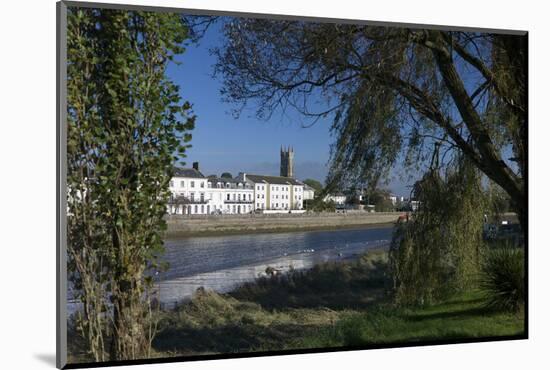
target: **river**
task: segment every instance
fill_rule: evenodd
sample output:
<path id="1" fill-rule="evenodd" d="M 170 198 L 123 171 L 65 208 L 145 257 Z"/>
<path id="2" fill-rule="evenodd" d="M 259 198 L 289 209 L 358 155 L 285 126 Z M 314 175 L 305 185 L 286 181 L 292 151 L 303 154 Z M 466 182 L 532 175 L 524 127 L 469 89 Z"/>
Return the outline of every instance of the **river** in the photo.
<path id="1" fill-rule="evenodd" d="M 322 262 L 354 258 L 370 249 L 388 245 L 391 239 L 392 227 L 383 227 L 346 230 L 277 233 L 185 238 L 165 240 L 166 249 L 165 260 L 171 264 L 166 272 L 157 274 L 160 302 L 169 307 L 176 303 L 190 298 L 197 288 L 202 287 L 220 292 L 228 292 L 243 283 L 264 275 L 267 267 L 271 266 L 283 273 L 291 269 L 305 269 Z"/>
<path id="2" fill-rule="evenodd" d="M 165 272 L 154 273 L 159 299 L 165 308 L 169 308 L 190 298 L 198 287 L 202 287 L 220 292 L 227 292 L 244 283 L 265 275 L 267 266 L 275 268 L 282 274 L 291 269 L 305 269 L 322 262 L 355 258 L 370 249 L 386 246 L 391 241 L 392 227 L 377 227 L 344 230 L 295 232 L 182 238 L 165 240 L 166 252 L 162 258 L 169 263 L 169 269 Z M 79 309 L 79 303 L 69 298 L 68 311 L 72 313 Z"/>

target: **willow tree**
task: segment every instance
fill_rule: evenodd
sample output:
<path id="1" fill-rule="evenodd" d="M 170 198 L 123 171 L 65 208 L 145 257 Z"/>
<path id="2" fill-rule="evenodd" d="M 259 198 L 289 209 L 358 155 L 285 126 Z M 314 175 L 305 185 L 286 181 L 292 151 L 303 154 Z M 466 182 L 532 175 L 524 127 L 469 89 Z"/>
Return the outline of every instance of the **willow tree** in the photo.
<path id="1" fill-rule="evenodd" d="M 498 33 L 466 32 L 294 21 L 237 18 L 226 21 L 224 28 L 227 42 L 216 50 L 218 61 L 215 71 L 223 78 L 224 84 L 222 92 L 227 100 L 237 104 L 236 114 L 248 105 L 254 107 L 259 118 L 268 118 L 275 112 L 294 108 L 313 123 L 320 118 L 332 119 L 332 128 L 337 138 L 333 149 L 330 183 L 367 181 L 372 187 L 400 159 L 405 157 L 410 165 L 428 162 L 435 150 L 442 156 L 440 163 L 446 163 L 445 153 L 462 153 L 492 181 L 501 186 L 510 197 L 522 223 L 525 223 L 525 197 L 527 106 L 526 96 L 527 36 Z"/>
<path id="2" fill-rule="evenodd" d="M 88 345 L 89 351 L 96 361 L 132 359 L 150 357 L 151 341 L 155 331 L 151 307 L 152 284 L 149 270 L 159 268 L 158 258 L 163 250 L 162 233 L 165 227 L 164 216 L 169 195 L 168 185 L 175 159 L 184 155 L 194 122 L 189 103 L 181 101 L 178 88 L 166 75 L 167 64 L 183 51 L 182 44 L 187 39 L 187 28 L 177 14 L 70 8 L 68 14 L 68 176 L 68 239 L 69 277 L 83 306 L 79 314 L 78 326 Z"/>
<path id="3" fill-rule="evenodd" d="M 419 202 L 419 207 L 410 221 L 398 224 L 394 231 L 394 235 L 390 249 L 390 267 L 394 284 L 396 302 L 400 304 L 430 304 L 458 291 L 464 291 L 475 287 L 479 278 L 484 252 L 482 237 L 483 222 L 486 198 L 481 185 L 481 177 L 479 172 L 465 156 L 458 156 L 449 163 L 443 173 L 435 168 L 430 169 L 414 186 L 413 195 Z"/>

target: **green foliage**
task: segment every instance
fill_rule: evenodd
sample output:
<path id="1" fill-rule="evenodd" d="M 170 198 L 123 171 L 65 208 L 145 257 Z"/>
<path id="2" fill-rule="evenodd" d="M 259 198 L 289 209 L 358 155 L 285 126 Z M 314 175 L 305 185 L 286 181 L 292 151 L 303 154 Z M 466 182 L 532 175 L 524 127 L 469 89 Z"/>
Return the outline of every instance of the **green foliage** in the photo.
<path id="1" fill-rule="evenodd" d="M 380 212 L 390 212 L 395 210 L 395 207 L 390 199 L 389 200 L 390 193 L 388 190 L 380 189 L 375 189 L 367 192 L 366 198 L 368 203 L 375 206 L 375 211 Z"/>
<path id="2" fill-rule="evenodd" d="M 68 200 L 68 238 L 69 276 L 84 307 L 80 315 L 79 326 L 96 361 L 130 359 L 148 357 L 154 329 L 150 303 L 151 283 L 150 272 L 162 269 L 157 259 L 163 252 L 162 234 L 166 226 L 163 219 L 169 194 L 168 186 L 175 158 L 184 156 L 195 120 L 189 103 L 180 101 L 179 88 L 165 74 L 167 63 L 183 52 L 182 43 L 187 37 L 187 29 L 177 14 L 93 9 L 69 8 L 67 45 L 68 99 L 68 171 L 67 178 Z M 111 337 L 110 349 L 106 347 L 106 335 Z"/>
<path id="3" fill-rule="evenodd" d="M 317 196 L 322 192 L 323 188 L 322 184 L 318 181 L 313 179 L 307 179 L 302 182 L 313 188 L 315 192 L 316 197 Z"/>
<path id="4" fill-rule="evenodd" d="M 411 221 L 397 226 L 392 242 L 390 254 L 396 302 L 405 305 L 428 304 L 438 301 L 457 291 L 461 291 L 474 286 L 480 266 L 483 247 L 482 236 L 484 201 L 479 174 L 467 160 L 460 158 L 455 163 L 457 169 L 451 168 L 444 179 L 434 170 L 425 175 L 415 186 L 414 195 L 420 202 L 419 210 L 413 214 Z"/>
<path id="5" fill-rule="evenodd" d="M 229 179 L 233 178 L 232 174 L 228 172 L 225 172 L 221 174 L 221 178 L 227 178 Z"/>
<path id="6" fill-rule="evenodd" d="M 510 197 L 504 191 L 501 187 L 493 183 L 489 183 L 488 194 L 488 209 L 487 211 L 498 224 L 505 212 L 509 212 L 512 210 Z"/>
<path id="7" fill-rule="evenodd" d="M 524 305 L 525 293 L 524 286 L 525 288 L 524 271 L 525 259 L 523 249 L 506 246 L 489 250 L 484 261 L 481 272 L 480 287 L 485 295 L 485 302 L 488 307 L 509 311 L 516 312 Z"/>
<path id="8" fill-rule="evenodd" d="M 315 199 L 304 200 L 304 208 L 309 211 L 316 212 L 333 212 L 336 210 L 336 206 L 335 202 L 331 200 L 327 201 L 325 201 L 321 198 L 320 197 L 316 197 Z"/>

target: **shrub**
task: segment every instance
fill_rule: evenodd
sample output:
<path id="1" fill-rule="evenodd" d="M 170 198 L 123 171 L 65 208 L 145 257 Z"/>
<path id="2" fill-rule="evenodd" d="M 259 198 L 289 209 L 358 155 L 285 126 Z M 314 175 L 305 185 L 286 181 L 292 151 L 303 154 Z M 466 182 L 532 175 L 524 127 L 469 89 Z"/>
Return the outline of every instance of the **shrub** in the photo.
<path id="1" fill-rule="evenodd" d="M 493 308 L 516 312 L 524 305 L 524 254 L 523 249 L 519 248 L 505 247 L 500 247 L 489 251 L 482 267 L 482 272 L 480 282 L 480 287 L 485 294 L 487 306 Z"/>

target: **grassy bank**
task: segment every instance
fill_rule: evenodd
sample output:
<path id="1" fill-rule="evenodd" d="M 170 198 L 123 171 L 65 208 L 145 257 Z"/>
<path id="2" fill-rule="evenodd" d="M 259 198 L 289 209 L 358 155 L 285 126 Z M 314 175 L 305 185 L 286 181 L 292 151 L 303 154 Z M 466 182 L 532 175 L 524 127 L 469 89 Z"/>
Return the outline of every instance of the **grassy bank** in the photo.
<path id="1" fill-rule="evenodd" d="M 388 286 L 386 271 L 387 254 L 383 251 L 373 251 L 359 260 L 342 263 L 328 263 L 319 265 L 308 271 L 296 271 L 288 275 L 262 279 L 244 286 L 230 294 L 222 295 L 213 292 L 199 291 L 192 301 L 171 312 L 163 312 L 160 324 L 160 331 L 154 342 L 155 350 L 166 355 L 192 355 L 214 353 L 225 353 L 348 346 L 359 346 L 371 344 L 413 342 L 501 336 L 521 335 L 524 330 L 523 314 L 509 314 L 485 308 L 482 293 L 474 291 L 455 296 L 440 304 L 428 307 L 411 309 L 397 308 L 392 305 L 386 293 Z"/>
<path id="2" fill-rule="evenodd" d="M 158 334 L 154 340 L 152 357 L 162 357 L 262 351 L 322 348 L 348 346 L 365 346 L 371 344 L 405 343 L 440 340 L 454 340 L 487 337 L 523 335 L 524 329 L 523 313 L 511 314 L 485 307 L 482 292 L 472 291 L 454 296 L 439 304 L 427 307 L 411 308 L 400 308 L 393 305 L 388 294 L 390 283 L 387 273 L 387 252 L 381 249 L 371 251 L 357 260 L 325 263 L 308 270 L 294 271 L 288 274 L 259 279 L 255 282 L 247 284 L 228 294 L 220 294 L 210 291 L 198 290 L 193 299 L 174 310 L 160 312 Z M 72 360 L 76 362 L 88 362 L 73 332 L 69 346 Z"/>

